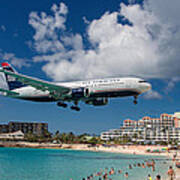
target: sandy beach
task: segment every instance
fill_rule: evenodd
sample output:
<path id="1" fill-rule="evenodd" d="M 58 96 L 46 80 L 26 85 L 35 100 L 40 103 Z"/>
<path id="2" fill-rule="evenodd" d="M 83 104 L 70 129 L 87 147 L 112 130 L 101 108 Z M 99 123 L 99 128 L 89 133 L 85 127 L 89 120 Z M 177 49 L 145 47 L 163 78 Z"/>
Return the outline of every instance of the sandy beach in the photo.
<path id="1" fill-rule="evenodd" d="M 18 147 L 37 148 L 45 148 L 64 149 L 70 149 L 74 150 L 91 151 L 101 152 L 120 153 L 130 154 L 143 155 L 154 155 L 152 156 L 160 155 L 172 157 L 172 152 L 162 151 L 161 150 L 164 148 L 167 148 L 167 146 L 148 145 L 116 145 L 106 146 L 100 145 L 92 146 L 88 144 L 61 144 L 47 143 L 29 142 L 22 141 L 18 142 L 2 142 L 4 141 L 0 142 L 0 147 Z M 156 152 L 157 149 L 162 152 Z M 147 152 L 150 148 L 151 152 Z"/>

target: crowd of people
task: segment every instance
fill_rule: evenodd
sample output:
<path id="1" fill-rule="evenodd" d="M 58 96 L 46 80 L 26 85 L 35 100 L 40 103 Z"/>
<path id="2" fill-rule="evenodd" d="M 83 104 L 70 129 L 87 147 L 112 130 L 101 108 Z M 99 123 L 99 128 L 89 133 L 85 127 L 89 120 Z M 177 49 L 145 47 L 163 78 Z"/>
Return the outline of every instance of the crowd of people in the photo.
<path id="1" fill-rule="evenodd" d="M 117 169 L 116 171 L 114 167 L 102 169 L 99 171 L 95 173 L 93 173 L 86 177 L 83 177 L 82 180 L 112 180 L 112 178 L 114 179 L 115 176 L 117 177 L 119 175 L 123 176 L 124 178 L 121 180 L 128 180 L 130 176 L 132 179 L 133 175 L 133 174 L 130 173 L 131 170 L 138 167 L 141 168 L 151 168 L 152 172 L 156 171 L 155 170 L 155 166 L 156 166 L 155 160 L 151 159 L 140 163 L 141 162 L 131 164 L 130 163 L 126 169 L 127 170 Z M 156 179 L 152 178 L 151 174 L 148 174 L 147 178 L 144 180 L 176 180 L 176 177 L 175 172 L 172 166 L 169 166 L 167 173 L 168 179 L 162 179 L 161 175 L 159 174 L 157 174 L 155 178 Z M 176 159 L 176 157 L 175 157 L 171 160 L 175 161 Z M 166 164 L 167 162 L 165 161 L 162 163 Z M 115 174 L 114 178 L 113 176 L 113 174 L 114 176 Z M 69 179 L 72 180 L 74 179 Z"/>
<path id="2" fill-rule="evenodd" d="M 155 171 L 155 160 L 151 159 L 153 160 L 144 161 L 143 163 L 139 163 L 129 164 L 127 168 L 128 169 L 127 171 L 123 171 L 122 169 L 115 170 L 113 167 L 109 168 L 105 168 L 105 169 L 100 171 L 96 173 L 94 173 L 86 177 L 82 178 L 82 180 L 91 180 L 95 179 L 102 180 L 112 180 L 114 174 L 115 175 L 123 175 L 124 179 L 124 180 L 129 178 L 130 175 L 129 174 L 128 170 L 130 171 L 132 169 L 137 167 L 146 168 L 152 168 L 152 171 Z M 173 169 L 172 166 L 170 166 L 168 172 L 167 170 L 167 174 L 169 178 L 169 180 L 174 180 L 175 174 Z M 155 180 L 162 180 L 161 175 L 157 174 Z M 151 175 L 149 174 L 148 173 L 147 180 L 153 180 Z"/>

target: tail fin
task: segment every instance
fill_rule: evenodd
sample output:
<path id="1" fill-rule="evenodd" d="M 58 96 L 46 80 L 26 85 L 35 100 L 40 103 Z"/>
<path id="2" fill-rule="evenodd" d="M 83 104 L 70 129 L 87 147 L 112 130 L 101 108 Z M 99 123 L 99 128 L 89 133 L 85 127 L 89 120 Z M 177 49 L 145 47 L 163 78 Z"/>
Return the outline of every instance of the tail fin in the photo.
<path id="1" fill-rule="evenodd" d="M 13 90 L 24 86 L 24 84 L 16 79 L 16 78 L 13 77 L 5 74 L 5 77 L 7 84 L 9 90 Z M 6 62 L 3 62 L 1 65 L 4 70 L 6 71 L 15 72 L 15 73 L 17 72 L 11 65 Z"/>
<path id="2" fill-rule="evenodd" d="M 4 70 L 12 72 L 16 72 L 16 71 L 11 65 L 6 62 L 3 62 L 1 65 Z"/>

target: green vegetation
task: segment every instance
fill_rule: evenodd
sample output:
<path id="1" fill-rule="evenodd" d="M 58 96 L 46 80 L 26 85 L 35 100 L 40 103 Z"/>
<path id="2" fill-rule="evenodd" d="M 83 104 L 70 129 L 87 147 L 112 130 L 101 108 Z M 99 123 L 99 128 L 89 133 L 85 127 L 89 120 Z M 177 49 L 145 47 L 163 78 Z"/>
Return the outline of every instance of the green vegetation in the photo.
<path id="1" fill-rule="evenodd" d="M 116 145 L 125 144 L 129 145 L 134 144 L 150 144 L 152 143 L 150 140 L 146 142 L 141 141 L 139 142 L 135 140 L 140 139 L 141 139 L 141 134 L 139 133 L 133 135 L 133 137 L 129 137 L 126 133 L 124 136 L 108 140 L 109 141 L 104 141 L 100 139 L 100 137 L 95 135 L 91 136 L 90 135 L 85 133 L 80 135 L 76 135 L 72 132 L 66 133 L 61 133 L 58 131 L 57 131 L 53 134 L 47 131 L 43 133 L 45 134 L 40 136 L 30 133 L 25 134 L 25 140 L 31 142 L 50 142 L 59 144 L 63 143 L 68 144 L 89 144 L 94 145 L 99 144 Z M 177 140 L 170 140 L 167 142 L 158 142 L 159 145 L 166 145 L 170 144 L 172 145 L 176 145 L 178 144 Z"/>
<path id="2" fill-rule="evenodd" d="M 53 134 L 52 134 L 49 132 L 45 132 L 43 136 L 40 136 L 30 133 L 25 134 L 25 140 L 31 142 L 49 142 L 58 143 L 75 144 L 81 143 L 90 144 L 101 144 L 104 142 L 100 140 L 100 137 L 96 136 L 95 135 L 91 136 L 90 135 L 85 133 L 80 135 L 76 135 L 72 132 L 66 133 L 61 133 L 58 131 L 57 131 Z"/>

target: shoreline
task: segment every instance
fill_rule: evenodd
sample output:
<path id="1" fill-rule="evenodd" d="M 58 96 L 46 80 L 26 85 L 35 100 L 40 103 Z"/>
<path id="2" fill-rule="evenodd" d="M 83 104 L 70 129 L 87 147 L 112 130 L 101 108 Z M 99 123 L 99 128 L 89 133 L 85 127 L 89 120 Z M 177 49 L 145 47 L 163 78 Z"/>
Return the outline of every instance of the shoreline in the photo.
<path id="1" fill-rule="evenodd" d="M 9 147 L 26 148 L 45 149 L 61 149 L 87 151 L 100 152 L 119 153 L 124 154 L 141 155 L 160 156 L 166 156 L 172 158 L 172 153 L 170 152 L 147 152 L 148 149 L 151 149 L 151 151 L 160 150 L 164 148 L 166 148 L 166 146 L 148 145 L 115 145 L 108 147 L 102 146 L 104 145 L 92 146 L 88 144 L 59 144 L 47 143 L 27 142 L 22 141 L 20 142 L 14 142 L 8 141 L 10 142 L 0 142 L 0 147 Z"/>

